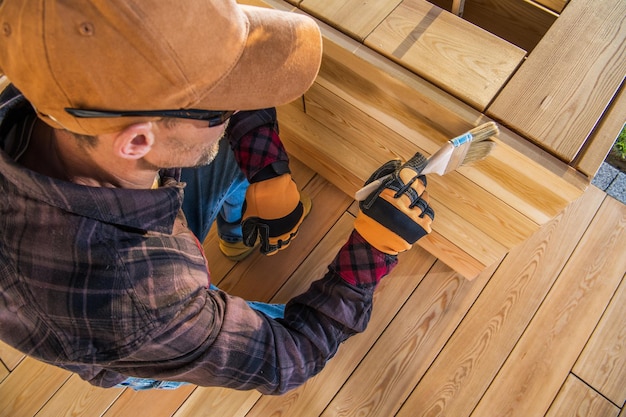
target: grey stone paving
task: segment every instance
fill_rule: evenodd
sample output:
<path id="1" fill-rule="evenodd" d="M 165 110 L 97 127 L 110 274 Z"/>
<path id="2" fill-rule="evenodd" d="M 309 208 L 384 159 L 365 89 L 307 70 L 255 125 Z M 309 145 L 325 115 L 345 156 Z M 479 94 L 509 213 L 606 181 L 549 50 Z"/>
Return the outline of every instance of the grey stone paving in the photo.
<path id="1" fill-rule="evenodd" d="M 601 166 L 596 175 L 592 181 L 592 184 L 601 189 L 611 196 L 625 204 L 626 204 L 626 173 L 620 171 L 616 168 L 604 162 Z"/>

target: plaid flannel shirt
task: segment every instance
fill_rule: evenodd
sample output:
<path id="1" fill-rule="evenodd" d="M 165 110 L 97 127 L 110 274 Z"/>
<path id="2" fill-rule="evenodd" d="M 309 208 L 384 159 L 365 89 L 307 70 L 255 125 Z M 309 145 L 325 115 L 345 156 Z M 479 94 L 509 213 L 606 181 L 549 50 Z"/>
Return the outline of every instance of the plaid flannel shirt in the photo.
<path id="1" fill-rule="evenodd" d="M 353 232 L 324 277 L 314 282 L 308 290 L 287 303 L 284 319 L 274 320 L 251 308 L 244 300 L 208 288 L 210 277 L 202 247 L 186 226 L 181 207 L 183 185 L 178 180 L 179 170 L 162 171 L 162 186 L 152 191 L 87 187 L 43 176 L 16 163 L 15 158 L 25 148 L 35 113 L 23 98 L 5 92 L 0 105 L 0 267 L 0 339 L 28 355 L 77 373 L 95 386 L 110 387 L 130 376 L 189 382 L 204 386 L 223 386 L 238 389 L 256 389 L 264 393 L 282 393 L 297 386 L 320 371 L 346 338 L 365 329 L 371 313 L 373 291 L 379 279 L 390 271 L 396 260 L 375 250 Z"/>

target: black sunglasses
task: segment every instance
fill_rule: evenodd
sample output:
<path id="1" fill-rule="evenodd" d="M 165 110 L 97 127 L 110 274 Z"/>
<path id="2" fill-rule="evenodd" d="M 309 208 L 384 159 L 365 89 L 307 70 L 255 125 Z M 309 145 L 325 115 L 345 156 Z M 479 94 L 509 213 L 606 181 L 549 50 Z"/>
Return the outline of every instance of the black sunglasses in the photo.
<path id="1" fill-rule="evenodd" d="M 219 126 L 226 122 L 236 111 L 219 111 L 192 109 L 168 110 L 142 110 L 124 111 L 102 110 L 87 109 L 65 108 L 66 112 L 76 117 L 83 118 L 102 118 L 125 117 L 165 117 L 189 119 L 207 121 L 210 127 Z"/>

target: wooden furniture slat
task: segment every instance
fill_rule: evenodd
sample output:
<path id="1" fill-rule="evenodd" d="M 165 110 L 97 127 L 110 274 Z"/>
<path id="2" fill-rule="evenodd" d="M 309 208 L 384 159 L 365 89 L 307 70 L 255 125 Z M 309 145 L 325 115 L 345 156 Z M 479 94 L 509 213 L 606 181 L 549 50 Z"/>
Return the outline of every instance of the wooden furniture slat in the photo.
<path id="1" fill-rule="evenodd" d="M 525 51 L 470 23 L 424 0 L 404 0 L 365 40 L 366 45 L 406 67 L 467 103 L 480 110 L 485 109 L 512 74 L 525 56 Z"/>
<path id="2" fill-rule="evenodd" d="M 534 2 L 550 9 L 556 12 L 560 13 L 565 7 L 569 0 L 531 0 Z"/>
<path id="3" fill-rule="evenodd" d="M 260 396 L 261 394 L 255 391 L 239 391 L 225 388 L 215 387 L 197 387 L 193 392 L 176 412 L 172 417 L 244 417 Z"/>
<path id="4" fill-rule="evenodd" d="M 561 417 L 566 416 L 589 417 L 603 416 L 604 417 L 617 417 L 620 411 L 618 407 L 608 401 L 577 378 L 570 374 L 547 413 L 545 417 Z"/>
<path id="5" fill-rule="evenodd" d="M 0 359 L 4 364 L 8 370 L 12 370 L 24 359 L 25 355 L 2 341 L 0 341 Z"/>
<path id="6" fill-rule="evenodd" d="M 374 296 L 374 306 L 370 322 L 365 332 L 348 340 L 342 345 L 337 354 L 320 374 L 292 392 L 280 397 L 263 396 L 247 417 L 278 415 L 303 417 L 320 415 L 334 396 L 361 361 L 381 333 L 395 317 L 399 309 L 406 303 L 414 288 L 420 288 L 425 275 L 433 273 L 431 268 L 436 260 L 425 251 L 418 248 L 400 256 L 399 264 L 390 275 L 382 281 Z M 443 274 L 437 275 L 443 279 L 453 273 L 440 263 L 432 269 L 439 271 L 446 270 Z M 460 281 L 459 286 L 468 285 L 456 274 L 456 280 Z"/>
<path id="7" fill-rule="evenodd" d="M 558 17 L 557 14 L 530 1 L 510 0 L 467 0 L 462 18 L 512 43 L 528 52 L 532 51 Z"/>
<path id="8" fill-rule="evenodd" d="M 131 389 L 124 389 L 123 393 L 107 411 L 102 417 L 119 417 L 138 416 L 167 417 L 172 415 L 184 402 L 194 390 L 197 386 L 191 385 L 185 385 L 174 390 L 165 391 L 159 390 L 135 391 Z"/>
<path id="9" fill-rule="evenodd" d="M 44 404 L 48 401 L 70 376 L 70 372 L 49 365 L 27 356 L 0 385 L 0 417 L 34 416 Z"/>
<path id="10" fill-rule="evenodd" d="M 323 417 L 339 416 L 393 416 L 397 410 L 435 358 L 493 273 L 495 266 L 486 270 L 473 282 L 468 282 L 441 263 L 436 263 L 434 268 L 427 275 L 392 322 L 322 414 Z M 385 366 L 380 366 L 381 360 L 385 362 Z"/>
<path id="11" fill-rule="evenodd" d="M 589 140 L 585 143 L 584 147 L 574 162 L 575 168 L 589 177 L 593 178 L 604 161 L 607 155 L 626 122 L 626 85 L 623 83 L 619 91 L 615 96 L 609 108 L 596 127 Z"/>
<path id="12" fill-rule="evenodd" d="M 615 404 L 626 404 L 626 327 L 623 321 L 626 316 L 626 281 L 624 277 L 621 284 L 599 324 L 573 369 L 576 375 Z"/>
<path id="13" fill-rule="evenodd" d="M 398 417 L 416 417 L 436 414 L 459 417 L 467 416 L 475 407 L 533 317 L 592 220 L 605 195 L 597 189 L 591 189 L 573 203 L 561 214 L 508 254 L 445 347 L 407 400 Z"/>
<path id="14" fill-rule="evenodd" d="M 571 0 L 559 18 L 488 109 L 488 114 L 533 140 L 568 163 L 574 159 L 620 86 L 626 73 L 626 3 L 622 0 Z"/>
<path id="15" fill-rule="evenodd" d="M 10 372 L 6 366 L 2 363 L 0 361 L 0 383 L 8 376 Z"/>
<path id="16" fill-rule="evenodd" d="M 37 417 L 90 416 L 101 416 L 115 401 L 123 393 L 123 389 L 104 389 L 94 386 L 83 380 L 74 373 L 37 414 Z M 139 411 L 137 415 L 143 415 Z"/>
<path id="17" fill-rule="evenodd" d="M 361 0 L 346 0 L 342 1 L 326 0 L 303 0 L 299 7 L 303 10 L 315 16 L 360 41 L 364 40 L 380 22 L 384 20 L 397 6 L 403 0 L 379 0 L 371 2 L 365 2 Z"/>
<path id="18" fill-rule="evenodd" d="M 622 256 L 626 241 L 626 205 L 606 197 L 593 221 L 531 322 L 471 416 L 505 415 L 510 417 L 544 415 L 566 378 L 618 286 L 626 270 L 626 257 Z"/>

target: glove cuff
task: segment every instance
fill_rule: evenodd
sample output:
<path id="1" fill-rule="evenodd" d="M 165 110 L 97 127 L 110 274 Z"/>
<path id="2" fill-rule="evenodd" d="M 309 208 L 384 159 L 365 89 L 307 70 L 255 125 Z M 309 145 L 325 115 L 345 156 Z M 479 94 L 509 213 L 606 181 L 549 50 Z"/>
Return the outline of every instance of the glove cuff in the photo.
<path id="1" fill-rule="evenodd" d="M 234 153 L 236 160 L 242 171 L 250 182 L 260 181 L 280 175 L 289 171 L 287 153 L 279 137 L 275 108 L 256 111 L 249 111 L 239 112 L 231 117 L 227 133 L 230 146 Z"/>
<path id="2" fill-rule="evenodd" d="M 380 281 L 384 277 L 390 273 L 397 263 L 397 257 L 389 254 L 384 253 L 378 250 L 362 237 L 358 231 L 354 230 L 346 243 L 340 250 L 335 258 L 328 268 L 333 271 L 349 284 L 361 288 L 368 288 L 375 287 Z"/>

